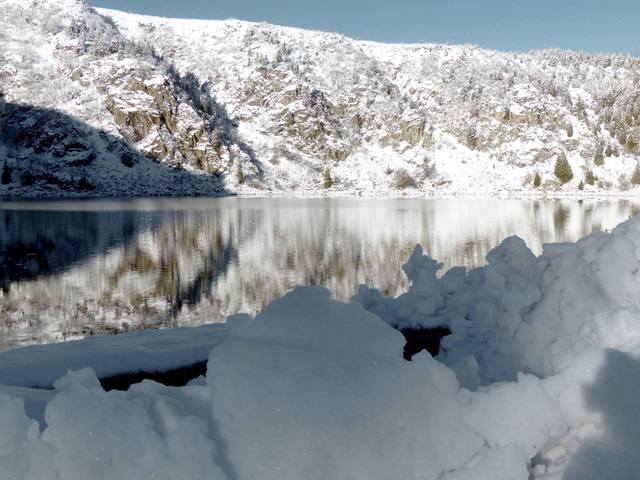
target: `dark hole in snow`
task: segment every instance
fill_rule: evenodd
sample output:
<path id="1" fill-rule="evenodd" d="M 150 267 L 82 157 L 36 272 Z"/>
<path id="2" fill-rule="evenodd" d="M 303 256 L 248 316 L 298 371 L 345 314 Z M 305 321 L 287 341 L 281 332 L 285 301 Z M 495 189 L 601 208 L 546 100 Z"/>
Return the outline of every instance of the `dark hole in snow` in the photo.
<path id="1" fill-rule="evenodd" d="M 452 333 L 448 328 L 437 327 L 436 328 L 400 329 L 406 340 L 403 355 L 405 360 L 411 361 L 412 357 L 419 352 L 426 349 L 432 356 L 436 356 L 439 351 L 441 338 Z"/>
<path id="2" fill-rule="evenodd" d="M 127 373 L 100 379 L 101 386 L 105 391 L 114 390 L 126 390 L 133 384 L 138 383 L 145 379 L 150 379 L 168 386 L 184 386 L 191 380 L 206 374 L 206 368 L 207 362 L 203 361 L 195 364 L 163 372 L 146 372 L 142 371 L 133 373 Z"/>
<path id="3" fill-rule="evenodd" d="M 150 379 L 168 386 L 184 386 L 191 380 L 206 374 L 207 361 L 163 372 L 147 372 L 143 371 L 132 373 L 127 373 L 99 379 L 101 384 L 105 391 L 114 390 L 126 390 L 132 385 L 146 379 Z M 434 328 L 404 329 L 400 330 L 406 340 L 403 355 L 404 359 L 410 361 L 415 354 L 426 349 L 432 356 L 436 356 L 439 351 L 441 338 L 452 333 L 449 329 L 438 327 Z"/>

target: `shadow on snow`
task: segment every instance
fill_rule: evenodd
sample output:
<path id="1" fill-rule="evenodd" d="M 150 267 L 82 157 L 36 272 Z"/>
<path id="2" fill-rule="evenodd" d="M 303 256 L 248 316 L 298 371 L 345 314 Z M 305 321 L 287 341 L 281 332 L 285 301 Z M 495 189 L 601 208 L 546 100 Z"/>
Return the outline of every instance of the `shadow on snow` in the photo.
<path id="1" fill-rule="evenodd" d="M 604 364 L 594 384 L 586 387 L 584 392 L 587 406 L 602 413 L 604 431 L 603 437 L 585 443 L 573 457 L 564 475 L 563 480 L 581 480 L 613 478 L 620 480 L 636 480 L 640 469 L 640 456 L 637 449 L 640 444 L 640 360 L 635 356 L 616 350 L 608 350 Z"/>

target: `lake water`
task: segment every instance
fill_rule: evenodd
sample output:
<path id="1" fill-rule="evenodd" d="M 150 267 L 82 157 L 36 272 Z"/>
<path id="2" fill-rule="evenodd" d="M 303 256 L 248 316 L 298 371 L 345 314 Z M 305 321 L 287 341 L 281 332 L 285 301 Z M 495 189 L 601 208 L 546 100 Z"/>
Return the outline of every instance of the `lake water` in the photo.
<path id="1" fill-rule="evenodd" d="M 541 254 L 543 242 L 573 241 L 598 229 L 608 230 L 640 211 L 640 201 L 620 200 L 611 201 L 463 199 L 338 199 L 224 198 L 208 199 L 17 201 L 0 201 L 0 350 L 26 344 L 54 342 L 88 335 L 117 333 L 144 328 L 163 328 L 223 321 L 228 314 L 243 311 L 253 314 L 297 284 L 320 284 L 329 287 L 339 299 L 348 300 L 362 282 L 378 288 L 387 295 L 398 295 L 408 287 L 401 268 L 418 242 L 422 244 L 426 253 L 445 264 L 443 271 L 458 264 L 472 268 L 483 265 L 486 254 L 509 235 L 522 236 L 535 254 Z"/>

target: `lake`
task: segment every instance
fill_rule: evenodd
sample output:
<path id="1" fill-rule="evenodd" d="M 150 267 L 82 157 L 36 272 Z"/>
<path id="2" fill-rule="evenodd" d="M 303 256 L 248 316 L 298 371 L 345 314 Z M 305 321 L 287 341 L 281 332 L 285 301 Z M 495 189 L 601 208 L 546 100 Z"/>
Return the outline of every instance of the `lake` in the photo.
<path id="1" fill-rule="evenodd" d="M 409 287 L 401 268 L 418 242 L 423 245 L 425 252 L 445 265 L 443 270 L 460 264 L 472 268 L 483 265 L 486 254 L 508 236 L 517 235 L 524 239 L 535 254 L 541 254 L 543 242 L 573 241 L 598 229 L 609 230 L 640 211 L 640 201 L 620 200 L 605 201 L 470 199 L 349 199 L 222 198 L 216 199 L 141 199 L 17 201 L 0 201 L 0 350 L 28 344 L 54 342 L 91 335 L 112 334 L 146 328 L 165 328 L 223 321 L 229 313 L 246 312 L 253 314 L 297 284 L 322 284 L 331 289 L 337 299 L 348 300 L 362 282 L 379 289 L 385 294 L 396 296 Z"/>

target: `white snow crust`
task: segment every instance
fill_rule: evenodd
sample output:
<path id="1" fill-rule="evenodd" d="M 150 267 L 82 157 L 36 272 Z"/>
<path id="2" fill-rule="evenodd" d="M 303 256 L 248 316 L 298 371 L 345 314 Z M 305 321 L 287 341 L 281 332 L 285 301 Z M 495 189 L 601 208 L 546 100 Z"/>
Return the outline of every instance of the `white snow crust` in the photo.
<path id="1" fill-rule="evenodd" d="M 412 284 L 406 293 L 390 299 L 363 285 L 350 303 L 333 300 L 330 290 L 317 286 L 298 286 L 253 317 L 245 314 L 230 315 L 224 329 L 194 328 L 19 349 L 0 354 L 0 479 L 196 478 L 221 479 L 480 479 L 636 479 L 640 460 L 636 450 L 640 436 L 640 308 L 640 217 L 634 217 L 608 233 L 597 232 L 574 243 L 547 244 L 536 257 L 518 237 L 507 238 L 487 255 L 488 265 L 469 271 L 457 266 L 437 278 L 438 262 L 423 255 L 419 245 L 403 268 Z M 169 387 L 147 380 L 124 391 L 104 391 L 96 377 L 122 370 L 136 371 L 160 357 L 163 369 L 189 360 L 189 343 L 201 338 L 193 351 L 210 348 L 207 374 L 182 387 Z M 429 327 L 444 326 L 453 332 L 442 340 L 440 353 L 433 358 L 423 350 L 409 362 L 402 359 L 404 339 L 396 327 Z M 48 374 L 53 390 L 29 388 L 28 377 L 43 383 Z M 74 369 L 60 377 L 64 364 Z M 110 353 L 116 360 L 106 368 Z"/>

